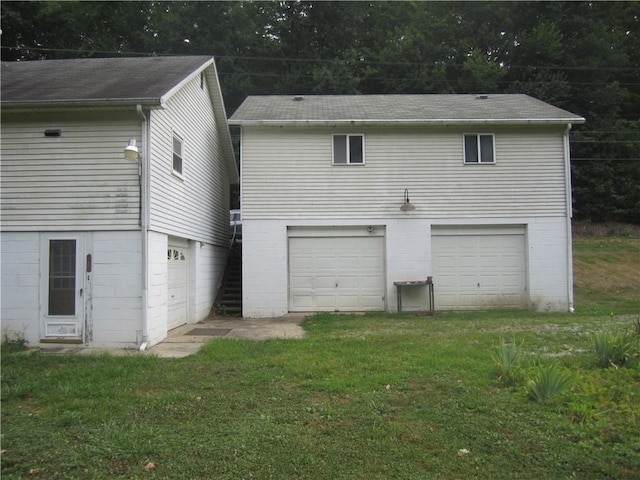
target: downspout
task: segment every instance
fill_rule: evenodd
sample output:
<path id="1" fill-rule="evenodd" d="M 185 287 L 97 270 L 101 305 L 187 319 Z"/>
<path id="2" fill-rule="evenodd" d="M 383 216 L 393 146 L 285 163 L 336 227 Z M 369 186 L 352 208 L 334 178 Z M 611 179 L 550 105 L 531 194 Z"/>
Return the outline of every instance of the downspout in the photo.
<path id="1" fill-rule="evenodd" d="M 563 136 L 564 144 L 565 175 L 566 181 L 566 224 L 567 246 L 567 290 L 569 305 L 569 310 L 572 314 L 575 310 L 574 305 L 573 280 L 572 233 L 572 226 L 571 222 L 572 216 L 572 194 L 571 177 L 570 154 L 570 150 L 569 133 L 572 127 L 571 123 L 568 123 Z"/>
<path id="2" fill-rule="evenodd" d="M 149 217 L 149 176 L 150 154 L 148 128 L 148 122 L 140 104 L 136 105 L 137 114 L 141 121 L 141 138 L 140 173 L 140 210 L 141 244 L 142 284 L 142 336 L 139 351 L 145 351 L 148 345 L 148 239 Z"/>

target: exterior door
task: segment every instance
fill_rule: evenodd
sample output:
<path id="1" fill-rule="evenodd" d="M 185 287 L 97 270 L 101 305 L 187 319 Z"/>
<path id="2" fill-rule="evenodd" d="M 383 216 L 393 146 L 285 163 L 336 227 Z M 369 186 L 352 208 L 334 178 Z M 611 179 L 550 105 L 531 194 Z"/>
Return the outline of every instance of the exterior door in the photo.
<path id="1" fill-rule="evenodd" d="M 173 239 L 169 245 L 167 258 L 168 264 L 168 319 L 167 327 L 169 330 L 185 324 L 187 320 L 188 296 L 188 246 L 187 242 L 180 239 Z"/>
<path id="2" fill-rule="evenodd" d="M 61 235 L 47 235 L 42 239 L 41 248 L 42 275 L 41 294 L 41 341 L 79 343 L 83 341 L 85 318 L 84 298 L 86 293 L 85 276 L 84 238 L 80 235 L 73 236 Z"/>
<path id="3" fill-rule="evenodd" d="M 380 236 L 338 236 L 340 237 L 289 238 L 289 312 L 317 311 L 384 311 L 384 238 Z"/>
<path id="4" fill-rule="evenodd" d="M 527 303 L 525 242 L 524 230 L 520 228 L 491 228 L 478 231 L 471 229 L 459 232 L 435 230 L 432 238 L 433 268 L 435 287 L 435 301 L 437 309 L 524 308 Z"/>

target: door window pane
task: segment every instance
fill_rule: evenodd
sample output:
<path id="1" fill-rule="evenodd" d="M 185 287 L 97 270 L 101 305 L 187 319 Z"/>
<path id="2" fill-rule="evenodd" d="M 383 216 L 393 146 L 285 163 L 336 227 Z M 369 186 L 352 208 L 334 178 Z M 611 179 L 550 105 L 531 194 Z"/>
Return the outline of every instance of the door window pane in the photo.
<path id="1" fill-rule="evenodd" d="M 76 306 L 76 240 L 50 240 L 49 267 L 48 315 L 75 316 Z"/>

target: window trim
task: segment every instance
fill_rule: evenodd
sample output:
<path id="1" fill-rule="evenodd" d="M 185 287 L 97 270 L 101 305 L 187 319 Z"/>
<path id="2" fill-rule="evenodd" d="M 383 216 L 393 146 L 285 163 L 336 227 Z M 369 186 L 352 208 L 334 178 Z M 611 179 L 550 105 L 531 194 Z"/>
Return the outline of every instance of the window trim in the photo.
<path id="1" fill-rule="evenodd" d="M 462 137 L 463 153 L 463 165 L 496 165 L 496 158 L 495 133 L 468 133 L 463 133 Z M 491 137 L 492 141 L 492 162 L 482 162 L 481 137 Z M 467 136 L 476 136 L 477 158 L 479 159 L 475 162 L 467 161 L 466 140 Z"/>
<path id="2" fill-rule="evenodd" d="M 180 179 L 184 179 L 184 160 L 185 142 L 183 137 L 174 130 L 172 132 L 171 153 L 172 151 L 171 162 L 171 166 L 172 174 Z M 180 171 L 175 169 L 174 157 L 176 154 L 174 147 L 174 143 L 176 139 L 180 142 L 180 155 L 176 155 L 180 158 Z"/>
<path id="3" fill-rule="evenodd" d="M 365 143 L 365 135 L 362 133 L 336 133 L 332 135 L 331 149 L 332 153 L 332 165 L 337 166 L 361 166 L 366 164 Z M 352 137 L 360 137 L 362 146 L 362 162 L 350 162 L 350 143 L 349 139 Z M 346 137 L 346 153 L 345 157 L 347 162 L 341 163 L 336 163 L 335 158 L 335 137 L 342 136 Z"/>

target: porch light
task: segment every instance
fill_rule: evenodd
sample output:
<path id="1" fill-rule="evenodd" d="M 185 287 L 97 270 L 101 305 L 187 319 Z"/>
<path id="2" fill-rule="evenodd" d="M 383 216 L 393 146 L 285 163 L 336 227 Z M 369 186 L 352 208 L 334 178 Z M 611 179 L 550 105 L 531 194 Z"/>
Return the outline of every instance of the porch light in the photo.
<path id="1" fill-rule="evenodd" d="M 401 207 L 401 211 L 411 211 L 415 210 L 415 205 L 411 204 L 409 198 L 408 189 L 405 189 L 404 194 L 404 201 Z"/>
<path id="2" fill-rule="evenodd" d="M 124 150 L 124 156 L 126 160 L 131 161 L 138 161 L 139 157 L 139 153 L 138 149 L 136 145 L 136 139 L 131 138 L 128 143 Z"/>

